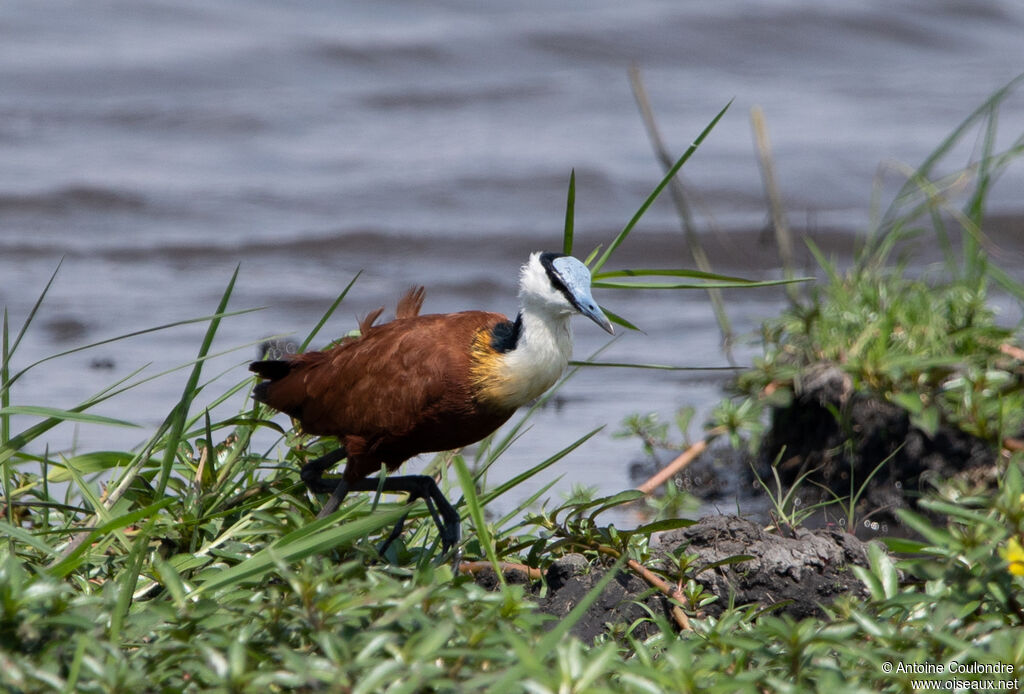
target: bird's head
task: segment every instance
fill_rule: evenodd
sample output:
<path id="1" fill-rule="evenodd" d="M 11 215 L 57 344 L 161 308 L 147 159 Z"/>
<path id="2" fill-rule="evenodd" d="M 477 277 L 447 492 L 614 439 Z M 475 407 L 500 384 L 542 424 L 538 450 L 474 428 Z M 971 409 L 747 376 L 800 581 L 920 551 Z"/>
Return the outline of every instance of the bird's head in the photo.
<path id="1" fill-rule="evenodd" d="M 610 334 L 615 334 L 612 325 L 592 297 L 590 289 L 591 277 L 589 270 L 582 262 L 571 256 L 550 252 L 534 252 L 521 270 L 519 296 L 524 308 L 556 316 L 579 313 L 591 319 Z"/>

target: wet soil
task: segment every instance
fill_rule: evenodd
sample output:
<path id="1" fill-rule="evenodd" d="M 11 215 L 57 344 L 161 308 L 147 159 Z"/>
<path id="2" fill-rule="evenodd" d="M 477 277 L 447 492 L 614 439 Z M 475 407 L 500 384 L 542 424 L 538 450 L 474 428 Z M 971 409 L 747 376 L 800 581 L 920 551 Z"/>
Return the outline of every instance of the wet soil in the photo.
<path id="1" fill-rule="evenodd" d="M 858 496 L 852 515 L 861 521 L 855 531 L 866 535 L 884 525 L 888 535 L 909 533 L 901 524 L 896 511 L 907 509 L 921 511 L 916 502 L 938 485 L 955 478 L 976 482 L 995 469 L 997 453 L 990 444 L 945 423 L 931 434 L 913 425 L 908 412 L 892 403 L 852 390 L 847 376 L 834 365 L 818 364 L 805 371 L 800 391 L 789 406 L 772 410 L 771 424 L 755 467 L 763 479 L 771 479 L 773 464 L 785 486 L 795 484 L 806 474 L 799 491 L 805 505 L 840 497 Z M 832 517 L 844 514 L 839 508 L 832 508 Z"/>
<path id="2" fill-rule="evenodd" d="M 695 555 L 694 571 L 689 573 L 718 600 L 688 613 L 700 616 L 718 616 L 728 605 L 751 605 L 800 618 L 823 615 L 823 608 L 840 596 L 866 597 L 866 589 L 849 568 L 852 564 L 867 566 L 866 545 L 854 536 L 836 529 L 796 530 L 789 536 L 769 532 L 751 521 L 734 516 L 708 516 L 692 526 L 654 535 L 651 545 L 651 556 L 646 566 L 670 578 L 678 574 L 676 557 L 683 553 Z M 642 639 L 657 633 L 659 628 L 651 617 L 662 617 L 670 622 L 671 601 L 629 568 L 621 569 L 571 629 L 571 633 L 589 643 L 602 634 L 626 634 Z M 549 566 L 543 580 L 528 585 L 541 611 L 562 620 L 593 590 L 610 569 L 606 564 L 589 562 L 582 554 L 570 554 L 556 560 Z M 483 572 L 476 577 L 483 586 L 495 587 L 494 572 Z M 522 573 L 510 570 L 505 576 L 511 583 L 529 583 Z"/>

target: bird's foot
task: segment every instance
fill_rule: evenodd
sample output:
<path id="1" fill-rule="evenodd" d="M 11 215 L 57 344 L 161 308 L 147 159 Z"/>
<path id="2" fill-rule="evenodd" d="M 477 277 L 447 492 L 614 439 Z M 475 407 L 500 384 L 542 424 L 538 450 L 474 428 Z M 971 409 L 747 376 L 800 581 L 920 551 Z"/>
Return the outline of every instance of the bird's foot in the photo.
<path id="1" fill-rule="evenodd" d="M 333 494 L 341 478 L 325 478 L 323 473 L 348 456 L 346 450 L 343 446 L 320 457 L 305 463 L 300 470 L 300 477 L 309 490 L 315 494 Z"/>
<path id="2" fill-rule="evenodd" d="M 390 546 L 399 536 L 404 528 L 405 522 L 409 514 L 407 513 L 401 516 L 386 539 L 377 547 L 377 553 L 382 556 L 384 555 Z"/>
<path id="3" fill-rule="evenodd" d="M 439 534 L 442 545 L 442 563 L 449 555 L 451 558 L 451 564 L 453 573 L 457 576 L 462 557 L 461 536 L 461 524 L 457 514 L 454 519 L 447 518 L 442 522 L 438 524 Z"/>

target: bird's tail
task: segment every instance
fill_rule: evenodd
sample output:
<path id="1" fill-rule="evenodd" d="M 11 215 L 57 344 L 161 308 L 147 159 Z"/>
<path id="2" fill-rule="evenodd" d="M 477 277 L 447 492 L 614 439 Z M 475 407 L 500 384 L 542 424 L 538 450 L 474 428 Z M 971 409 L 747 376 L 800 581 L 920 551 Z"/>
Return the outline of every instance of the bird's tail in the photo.
<path id="1" fill-rule="evenodd" d="M 267 380 L 260 382 L 254 389 L 253 396 L 255 400 L 274 406 L 269 400 L 269 389 L 273 383 L 287 377 L 292 371 L 292 362 L 284 360 L 266 360 L 253 362 L 249 366 L 250 371 Z"/>
<path id="2" fill-rule="evenodd" d="M 285 360 L 264 360 L 251 363 L 248 369 L 265 380 L 256 385 L 253 392 L 254 399 L 293 417 L 301 419 L 304 405 L 308 398 L 306 387 L 306 376 L 309 369 L 314 369 L 325 361 L 325 352 L 308 352 L 295 355 Z"/>

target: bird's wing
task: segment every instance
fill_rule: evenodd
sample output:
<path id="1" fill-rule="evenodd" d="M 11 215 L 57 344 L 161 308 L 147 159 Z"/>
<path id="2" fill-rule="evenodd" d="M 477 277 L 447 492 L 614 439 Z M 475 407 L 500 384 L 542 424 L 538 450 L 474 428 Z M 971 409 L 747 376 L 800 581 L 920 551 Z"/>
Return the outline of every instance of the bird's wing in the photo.
<path id="1" fill-rule="evenodd" d="M 479 311 L 407 317 L 368 328 L 361 337 L 326 352 L 298 367 L 289 378 L 302 378 L 304 395 L 299 418 L 306 432 L 323 435 L 372 437 L 383 433 L 398 436 L 421 425 L 423 421 L 446 411 L 470 406 L 472 397 L 470 366 L 471 347 L 477 334 L 507 320 L 504 315 Z"/>

